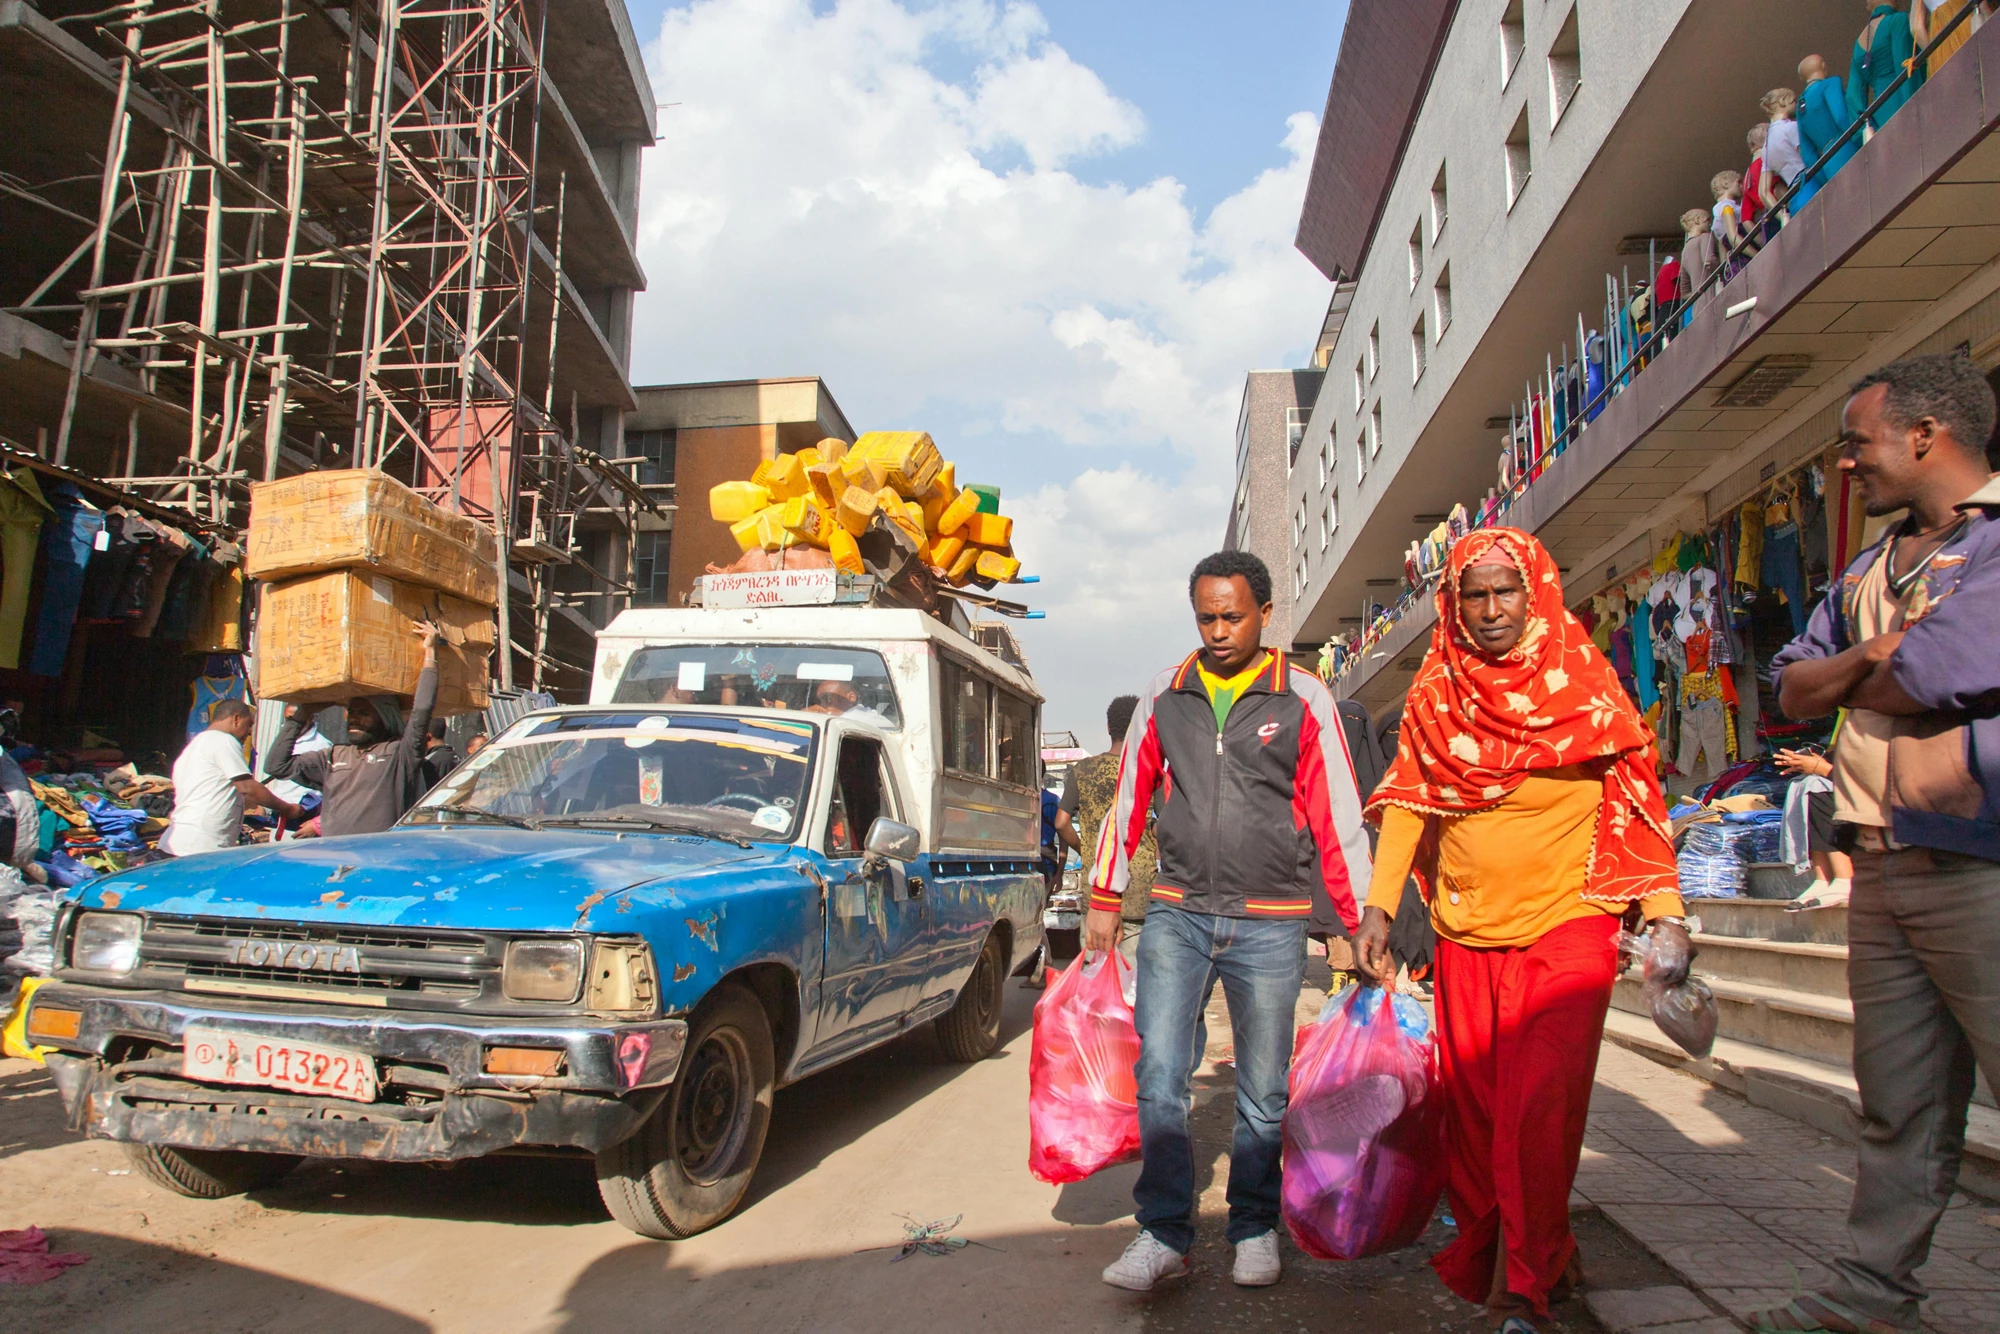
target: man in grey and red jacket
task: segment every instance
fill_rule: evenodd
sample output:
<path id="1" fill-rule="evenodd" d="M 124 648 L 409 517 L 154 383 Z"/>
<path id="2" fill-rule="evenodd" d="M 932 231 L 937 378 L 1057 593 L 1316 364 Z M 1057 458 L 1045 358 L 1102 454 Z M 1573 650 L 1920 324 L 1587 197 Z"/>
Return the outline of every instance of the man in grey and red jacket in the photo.
<path id="1" fill-rule="evenodd" d="M 2000 1087 L 2000 651 L 2000 484 L 1989 474 L 1986 448 L 1995 428 L 1995 394 L 1967 358 L 1951 355 L 1912 358 L 1883 368 L 1856 383 L 1844 410 L 1840 469 L 1858 485 L 1868 515 L 1907 515 L 1849 566 L 1799 637 L 1777 654 L 1771 667 L 1782 709 L 1796 719 L 1848 711 L 1832 755 L 1836 842 L 1855 862 L 1848 916 L 1848 982 L 1854 1012 L 1853 1065 L 1862 1105 L 1857 1178 L 1849 1225 L 1852 1255 L 1833 1261 L 1834 1284 L 1751 1318 L 1756 1329 L 1854 1331 L 1918 1328 L 1925 1289 L 1915 1276 L 1954 1189 L 1977 1068 Z"/>
<path id="2" fill-rule="evenodd" d="M 1186 1272 L 1193 1234 L 1194 1162 L 1189 1130 L 1190 1078 L 1203 1053 L 1203 1012 L 1216 981 L 1222 981 L 1230 1012 L 1236 1073 L 1236 1112 L 1228 1192 L 1228 1240 L 1236 1247 L 1233 1280 L 1243 1286 L 1265 1286 L 1279 1279 L 1280 1136 L 1308 923 L 1316 915 L 1356 927 L 1355 887 L 1366 885 L 1371 871 L 1359 796 L 1330 693 L 1320 679 L 1260 645 L 1271 611 L 1271 580 L 1261 559 L 1234 550 L 1206 557 L 1190 576 L 1190 595 L 1203 647 L 1142 691 L 1126 735 L 1116 797 L 1099 837 L 1085 932 L 1086 950 L 1114 948 L 1131 856 L 1145 835 L 1157 792 L 1157 871 L 1137 953 L 1138 1106 L 1144 1164 L 1134 1191 L 1141 1234 L 1102 1275 L 1108 1284 L 1139 1291 Z"/>

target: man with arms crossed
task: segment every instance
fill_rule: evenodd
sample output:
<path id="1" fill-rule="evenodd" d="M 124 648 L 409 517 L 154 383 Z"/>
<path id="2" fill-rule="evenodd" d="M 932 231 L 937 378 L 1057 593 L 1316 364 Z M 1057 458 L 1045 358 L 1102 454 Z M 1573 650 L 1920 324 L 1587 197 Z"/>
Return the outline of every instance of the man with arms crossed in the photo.
<path id="1" fill-rule="evenodd" d="M 1163 791 L 1154 831 L 1159 855 L 1151 902 L 1137 946 L 1136 1026 L 1142 1045 L 1136 1073 L 1143 1165 L 1134 1193 L 1141 1233 L 1102 1275 L 1107 1284 L 1139 1291 L 1186 1272 L 1194 1234 L 1194 1160 L 1189 1128 L 1191 1074 L 1201 1057 L 1202 1012 L 1218 978 L 1228 1000 L 1236 1067 L 1236 1111 L 1227 1197 L 1236 1284 L 1265 1287 L 1279 1279 L 1281 1133 L 1308 921 L 1318 902 L 1353 930 L 1358 921 L 1353 887 L 1368 884 L 1370 867 L 1358 793 L 1330 692 L 1317 677 L 1260 645 L 1271 610 L 1271 574 L 1255 555 L 1233 550 L 1206 557 L 1193 571 L 1189 590 L 1202 648 L 1155 678 L 1141 695 L 1125 737 L 1117 795 L 1099 838 L 1084 944 L 1089 951 L 1115 949 L 1133 853 L 1144 839 L 1156 791 Z"/>
<path id="2" fill-rule="evenodd" d="M 1783 711 L 1801 720 L 1849 710 L 1833 753 L 1835 842 L 1854 862 L 1848 913 L 1848 982 L 1854 1012 L 1853 1065 L 1862 1104 L 1856 1185 L 1849 1216 L 1850 1255 L 1833 1261 L 1833 1284 L 1749 1317 L 1753 1330 L 1849 1333 L 1918 1329 L 1925 1289 L 1917 1277 L 1957 1181 L 1976 1069 L 2000 1087 L 2000 652 L 2000 483 L 1989 474 L 1986 448 L 1995 427 L 1995 394 L 1967 358 L 1919 356 L 1884 367 L 1855 384 L 1844 410 L 1840 468 L 1858 484 L 1869 515 L 1907 514 L 1847 568 L 1800 636 L 1777 654 L 1771 667 Z"/>

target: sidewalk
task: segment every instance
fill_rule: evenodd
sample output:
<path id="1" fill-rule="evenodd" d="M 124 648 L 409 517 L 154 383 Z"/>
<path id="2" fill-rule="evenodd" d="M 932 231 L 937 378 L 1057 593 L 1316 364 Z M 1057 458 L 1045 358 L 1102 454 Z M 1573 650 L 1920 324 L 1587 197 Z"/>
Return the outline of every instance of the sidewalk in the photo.
<path id="1" fill-rule="evenodd" d="M 1856 1167 L 1853 1146 L 1607 1042 L 1602 1049 L 1577 1192 L 1664 1261 L 1681 1280 L 1735 1315 L 1784 1301 L 1827 1281 L 1826 1261 L 1847 1247 L 1845 1220 Z M 2000 1210 L 1960 1194 L 1938 1230 L 1929 1261 L 1918 1275 L 1932 1294 L 1925 1308 L 1926 1327 L 1942 1334 L 1990 1334 L 2000 1326 Z"/>

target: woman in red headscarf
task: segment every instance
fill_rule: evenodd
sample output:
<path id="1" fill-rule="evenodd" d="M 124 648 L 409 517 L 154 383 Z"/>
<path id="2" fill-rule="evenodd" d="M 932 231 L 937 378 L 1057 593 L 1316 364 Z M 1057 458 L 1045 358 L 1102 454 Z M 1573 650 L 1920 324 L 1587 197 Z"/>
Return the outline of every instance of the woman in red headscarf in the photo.
<path id="1" fill-rule="evenodd" d="M 1387 934 L 1407 877 L 1415 872 L 1438 934 L 1436 1001 L 1450 1166 L 1447 1186 L 1459 1236 L 1431 1262 L 1447 1285 L 1465 1299 L 1485 1303 L 1493 1323 L 1507 1334 L 1529 1331 L 1579 1274 L 1567 1212 L 1616 965 L 1615 937 L 1622 915 L 1636 903 L 1654 931 L 1685 933 L 1667 817 L 1655 772 L 1654 737 L 1624 692 L 1610 664 L 1564 605 L 1556 564 L 1535 537 L 1509 527 L 1473 531 L 1454 545 L 1437 593 L 1438 624 L 1406 702 L 1396 760 L 1365 808 L 1382 825 L 1370 893 L 1355 943 L 1364 970 L 1388 980 Z"/>

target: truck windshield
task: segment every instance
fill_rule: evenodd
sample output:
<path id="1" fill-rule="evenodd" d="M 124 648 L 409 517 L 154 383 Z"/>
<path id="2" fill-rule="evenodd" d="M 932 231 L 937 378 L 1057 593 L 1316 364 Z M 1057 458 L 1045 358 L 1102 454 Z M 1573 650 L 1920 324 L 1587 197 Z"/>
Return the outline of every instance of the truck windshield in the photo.
<path id="1" fill-rule="evenodd" d="M 817 732 L 810 724 L 762 726 L 727 717 L 637 711 L 613 714 L 563 714 L 527 720 L 471 758 L 404 818 L 409 823 L 495 822 L 539 827 L 601 820 L 608 824 L 644 824 L 735 839 L 790 840 L 803 813 Z"/>
<path id="2" fill-rule="evenodd" d="M 883 656 L 872 650 L 810 645 L 741 643 L 724 645 L 689 644 L 646 647 L 633 654 L 611 699 L 614 704 L 694 704 L 776 708 L 845 715 L 851 720 L 893 730 L 900 727 L 900 711 Z"/>

